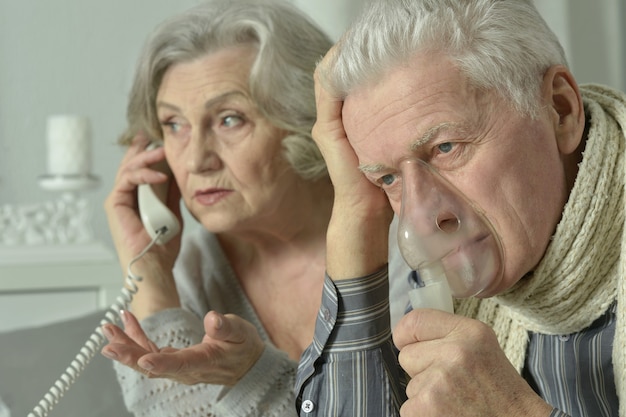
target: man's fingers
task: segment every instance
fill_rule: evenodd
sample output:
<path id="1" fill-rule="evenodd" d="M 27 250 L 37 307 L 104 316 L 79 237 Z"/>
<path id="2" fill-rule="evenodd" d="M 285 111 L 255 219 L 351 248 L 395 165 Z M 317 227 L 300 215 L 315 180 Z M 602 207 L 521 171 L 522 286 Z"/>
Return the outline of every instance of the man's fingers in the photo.
<path id="1" fill-rule="evenodd" d="M 318 83 L 316 84 L 317 116 L 316 123 L 336 122 L 341 116 L 341 112 L 343 100 L 333 96 L 321 85 Z"/>
<path id="2" fill-rule="evenodd" d="M 443 311 L 431 309 L 416 309 L 403 316 L 396 326 L 393 332 L 393 341 L 397 348 L 401 349 L 407 345 L 418 342 L 440 339 L 445 337 L 457 328 L 458 324 L 463 318 Z"/>
<path id="3" fill-rule="evenodd" d="M 315 83 L 316 110 L 317 114 L 316 121 L 312 130 L 312 135 L 325 158 L 333 157 L 332 150 L 329 146 L 336 140 L 345 141 L 346 136 L 341 119 L 341 115 L 343 104 L 343 100 L 330 94 L 325 87 L 324 76 L 324 72 L 333 58 L 334 48 L 331 48 L 317 67 L 314 75 Z"/>

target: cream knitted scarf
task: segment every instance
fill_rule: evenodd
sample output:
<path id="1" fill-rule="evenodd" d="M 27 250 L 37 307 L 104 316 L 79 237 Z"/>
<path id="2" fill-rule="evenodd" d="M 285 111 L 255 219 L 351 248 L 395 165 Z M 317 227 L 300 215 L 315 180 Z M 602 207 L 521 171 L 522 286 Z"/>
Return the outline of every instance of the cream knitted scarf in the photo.
<path id="1" fill-rule="evenodd" d="M 620 416 L 626 417 L 626 235 L 624 228 L 626 165 L 624 161 L 626 149 L 626 95 L 599 85 L 580 86 L 590 127 L 583 157 L 575 183 L 554 236 L 543 259 L 530 278 L 522 280 L 506 293 L 490 299 L 475 299 L 459 300 L 456 309 L 457 314 L 475 318 L 491 325 L 496 333 L 502 348 L 513 365 L 521 372 L 524 364 L 529 332 L 548 334 L 570 334 L 584 329 L 606 312 L 612 303 L 617 299 L 617 316 L 613 355 L 614 372 L 620 404 Z"/>

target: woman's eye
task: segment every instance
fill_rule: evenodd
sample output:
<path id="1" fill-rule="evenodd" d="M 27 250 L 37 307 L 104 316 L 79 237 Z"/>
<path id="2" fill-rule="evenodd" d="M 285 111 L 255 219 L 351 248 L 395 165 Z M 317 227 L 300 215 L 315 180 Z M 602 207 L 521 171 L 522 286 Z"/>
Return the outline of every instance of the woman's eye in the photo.
<path id="1" fill-rule="evenodd" d="M 222 122 L 223 126 L 230 128 L 240 126 L 243 122 L 243 118 L 239 116 L 235 115 L 229 115 L 222 118 Z"/>
<path id="2" fill-rule="evenodd" d="M 161 123 L 162 129 L 174 134 L 179 132 L 181 130 L 181 126 L 179 123 L 171 121 L 166 121 Z"/>

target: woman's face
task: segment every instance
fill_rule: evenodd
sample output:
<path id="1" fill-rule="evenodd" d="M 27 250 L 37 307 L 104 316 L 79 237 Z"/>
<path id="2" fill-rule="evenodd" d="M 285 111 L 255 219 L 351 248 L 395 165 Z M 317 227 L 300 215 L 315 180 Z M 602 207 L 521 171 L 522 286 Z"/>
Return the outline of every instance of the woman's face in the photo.
<path id="1" fill-rule="evenodd" d="M 286 134 L 263 117 L 251 99 L 248 83 L 249 72 L 256 54 L 256 48 L 239 46 L 221 50 L 190 61 L 171 66 L 164 76 L 157 95 L 156 107 L 163 134 L 165 153 L 185 203 L 191 214 L 209 230 L 216 232 L 253 229 L 260 224 L 271 224 L 271 220 L 280 217 L 281 203 L 297 179 L 293 170 L 282 155 L 281 140 Z"/>

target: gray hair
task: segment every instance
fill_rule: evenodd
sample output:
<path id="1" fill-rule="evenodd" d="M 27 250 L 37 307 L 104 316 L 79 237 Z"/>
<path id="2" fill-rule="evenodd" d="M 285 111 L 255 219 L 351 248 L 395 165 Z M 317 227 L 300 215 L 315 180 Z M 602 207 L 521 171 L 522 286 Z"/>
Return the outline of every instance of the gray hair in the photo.
<path id="1" fill-rule="evenodd" d="M 561 64 L 567 66 L 565 54 L 555 34 L 551 31 L 530 0 L 392 0 L 378 1 L 374 0 L 340 41 L 335 55 L 328 68 L 321 74 L 326 87 L 335 95 L 344 98 L 354 89 L 379 80 L 393 67 L 403 64 L 420 52 L 437 52 L 449 57 L 474 87 L 496 92 L 509 101 L 518 111 L 534 116 L 540 106 L 538 95 L 545 71 L 552 65 Z"/>
<path id="2" fill-rule="evenodd" d="M 325 163 L 310 133 L 316 117 L 313 74 L 316 64 L 332 45 L 330 38 L 308 17 L 293 5 L 279 0 L 210 0 L 166 20 L 156 27 L 146 43 L 138 63 L 127 110 L 128 128 L 118 141 L 122 144 L 129 144 L 137 132 L 143 131 L 154 140 L 162 140 L 162 133 L 156 110 L 156 97 L 165 72 L 173 65 L 191 60 L 229 47 L 241 45 L 252 45 L 258 50 L 249 78 L 250 93 L 253 101 L 263 115 L 273 124 L 290 133 L 283 140 L 284 155 L 296 172 L 304 178 L 313 180 L 327 176 Z"/>

